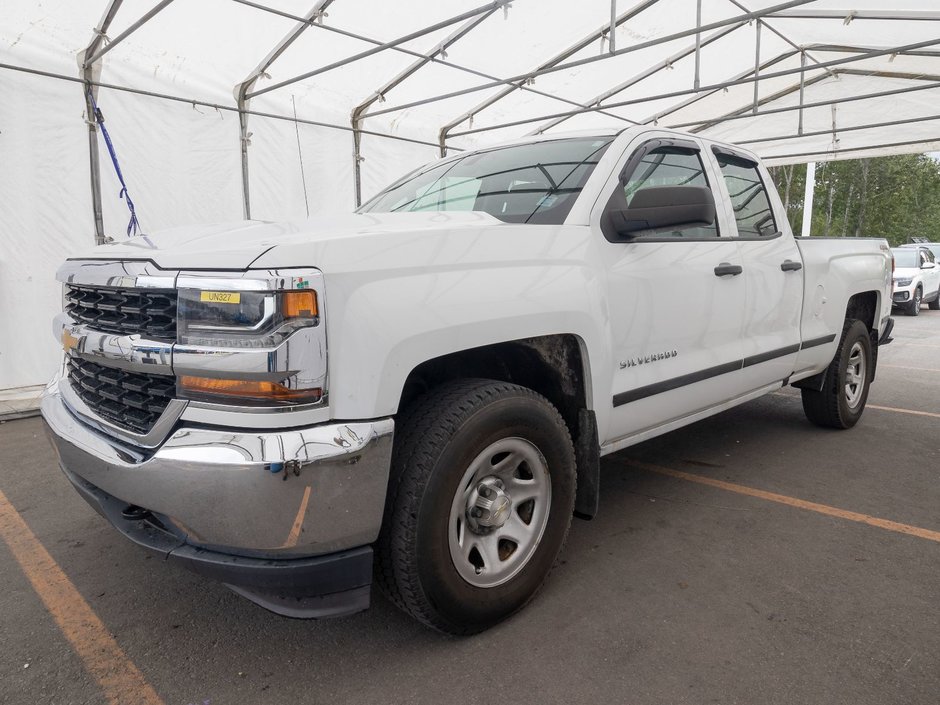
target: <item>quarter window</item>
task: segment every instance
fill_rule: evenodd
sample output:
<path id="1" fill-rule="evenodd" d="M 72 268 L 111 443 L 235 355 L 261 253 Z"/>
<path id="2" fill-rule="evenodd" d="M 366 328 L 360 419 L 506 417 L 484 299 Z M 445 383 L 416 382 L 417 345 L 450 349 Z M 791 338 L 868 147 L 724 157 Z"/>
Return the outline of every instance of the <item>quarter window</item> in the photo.
<path id="1" fill-rule="evenodd" d="M 717 158 L 730 196 L 739 237 L 751 238 L 760 237 L 771 237 L 778 233 L 770 201 L 756 164 L 746 160 L 719 152 Z"/>
<path id="2" fill-rule="evenodd" d="M 709 187 L 700 155 L 696 150 L 682 147 L 665 146 L 654 149 L 647 153 L 637 165 L 623 188 L 627 206 L 630 206 L 636 193 L 644 188 L 667 186 L 690 186 Z M 694 226 L 668 231 L 645 231 L 637 234 L 658 237 L 705 238 L 713 238 L 719 235 L 716 223 L 708 226 Z"/>

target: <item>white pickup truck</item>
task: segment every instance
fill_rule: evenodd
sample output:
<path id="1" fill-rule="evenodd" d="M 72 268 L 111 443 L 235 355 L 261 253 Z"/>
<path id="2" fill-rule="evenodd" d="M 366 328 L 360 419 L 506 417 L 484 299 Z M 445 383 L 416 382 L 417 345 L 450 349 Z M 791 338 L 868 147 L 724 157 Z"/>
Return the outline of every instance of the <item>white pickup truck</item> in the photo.
<path id="1" fill-rule="evenodd" d="M 288 224 L 246 223 L 180 229 L 98 247 L 60 268 L 66 310 L 55 318 L 54 333 L 66 350 L 62 370 L 48 386 L 41 407 L 64 472 L 84 498 L 131 540 L 219 581 L 274 612 L 303 618 L 346 614 L 368 607 L 373 577 L 395 603 L 426 624 L 450 633 L 480 632 L 518 610 L 538 591 L 561 549 L 573 514 L 588 518 L 596 512 L 600 457 L 792 384 L 801 388 L 807 418 L 823 426 L 848 429 L 860 418 L 875 371 L 878 346 L 891 339 L 892 260 L 885 240 L 794 238 L 766 169 L 747 151 L 680 133 L 637 126 L 626 130 L 539 138 L 446 158 L 409 174 L 349 216 Z"/>

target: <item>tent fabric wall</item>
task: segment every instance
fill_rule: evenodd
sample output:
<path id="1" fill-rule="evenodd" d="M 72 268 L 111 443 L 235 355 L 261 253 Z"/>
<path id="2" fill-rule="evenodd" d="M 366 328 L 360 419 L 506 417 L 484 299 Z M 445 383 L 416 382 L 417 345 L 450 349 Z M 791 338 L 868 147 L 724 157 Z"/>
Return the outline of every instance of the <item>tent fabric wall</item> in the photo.
<path id="1" fill-rule="evenodd" d="M 940 149 L 940 13 L 934 0 L 700 0 L 437 0 L 395 4 L 372 0 L 115 0 L 6 0 L 0 6 L 0 223 L 0 390 L 40 384 L 51 375 L 59 355 L 48 324 L 62 302 L 52 277 L 59 261 L 95 242 L 81 55 L 108 6 L 118 7 L 94 71 L 96 93 L 145 232 L 186 224 L 237 221 L 243 217 L 241 137 L 235 87 L 264 65 L 247 91 L 248 180 L 252 218 L 278 220 L 349 211 L 355 204 L 357 155 L 363 201 L 403 173 L 439 156 L 441 143 L 448 149 L 469 149 L 535 133 L 645 124 L 678 127 L 748 146 L 774 164 Z M 123 239 L 129 216 L 104 143 L 98 140 L 105 235 Z M 353 135 L 353 111 L 361 117 L 358 156 Z M 156 9 L 152 17 L 128 35 L 129 28 Z M 284 42 L 284 48 L 270 63 L 263 60 Z"/>

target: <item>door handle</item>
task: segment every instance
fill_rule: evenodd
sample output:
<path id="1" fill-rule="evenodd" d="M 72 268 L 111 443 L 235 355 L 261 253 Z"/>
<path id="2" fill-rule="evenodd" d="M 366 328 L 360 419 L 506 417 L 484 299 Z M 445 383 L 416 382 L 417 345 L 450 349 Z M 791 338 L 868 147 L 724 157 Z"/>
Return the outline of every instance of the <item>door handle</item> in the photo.
<path id="1" fill-rule="evenodd" d="M 796 262 L 786 259 L 780 266 L 781 270 L 785 272 L 792 271 L 798 271 L 802 269 L 802 265 L 800 262 Z"/>
<path id="2" fill-rule="evenodd" d="M 724 262 L 714 268 L 715 275 L 720 277 L 728 275 L 737 276 L 743 272 L 743 268 L 739 265 L 734 265 Z"/>

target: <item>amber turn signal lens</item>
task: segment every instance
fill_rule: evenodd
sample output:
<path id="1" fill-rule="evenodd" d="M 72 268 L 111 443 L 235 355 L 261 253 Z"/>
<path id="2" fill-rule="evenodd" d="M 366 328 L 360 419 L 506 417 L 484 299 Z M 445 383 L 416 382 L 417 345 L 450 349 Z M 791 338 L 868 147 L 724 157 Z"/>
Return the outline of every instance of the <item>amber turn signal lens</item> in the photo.
<path id="1" fill-rule="evenodd" d="M 181 376 L 179 382 L 182 390 L 195 393 L 283 401 L 293 401 L 314 402 L 319 401 L 322 396 L 321 388 L 307 389 L 290 389 L 278 383 L 262 381 L 218 379 L 190 376 Z"/>
<path id="2" fill-rule="evenodd" d="M 282 314 L 285 319 L 296 318 L 311 318 L 317 316 L 317 301 L 316 292 L 312 290 L 301 290 L 295 291 L 285 292 L 282 296 L 281 304 Z"/>

